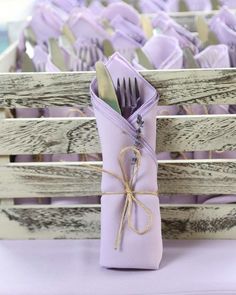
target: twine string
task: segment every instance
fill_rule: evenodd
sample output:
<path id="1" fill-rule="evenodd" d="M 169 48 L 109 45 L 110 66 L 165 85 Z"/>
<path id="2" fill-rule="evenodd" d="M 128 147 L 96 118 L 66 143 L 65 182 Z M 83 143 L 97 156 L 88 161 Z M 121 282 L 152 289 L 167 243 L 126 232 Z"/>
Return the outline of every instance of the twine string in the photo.
<path id="1" fill-rule="evenodd" d="M 138 191 L 134 191 L 133 187 L 134 185 L 134 181 L 137 175 L 140 168 L 141 160 L 141 153 L 138 149 L 133 146 L 129 146 L 121 150 L 119 157 L 119 165 L 121 169 L 122 177 L 115 173 L 102 168 L 97 167 L 89 165 L 90 168 L 99 172 L 105 173 L 115 178 L 121 182 L 124 188 L 124 192 L 104 192 L 103 195 L 125 195 L 125 201 L 124 206 L 122 211 L 119 225 L 115 241 L 115 245 L 114 249 L 119 251 L 121 244 L 125 222 L 127 219 L 128 228 L 138 235 L 143 235 L 150 231 L 152 227 L 154 218 L 152 210 L 146 206 L 143 202 L 137 199 L 136 194 L 143 195 L 157 196 L 159 192 Z M 147 221 L 143 229 L 138 229 L 138 227 L 134 225 L 132 220 L 133 212 L 133 207 L 135 203 L 138 207 L 142 208 L 147 217 Z M 126 172 L 125 165 L 125 157 L 130 150 L 135 154 L 136 160 L 133 170 L 129 178 Z"/>

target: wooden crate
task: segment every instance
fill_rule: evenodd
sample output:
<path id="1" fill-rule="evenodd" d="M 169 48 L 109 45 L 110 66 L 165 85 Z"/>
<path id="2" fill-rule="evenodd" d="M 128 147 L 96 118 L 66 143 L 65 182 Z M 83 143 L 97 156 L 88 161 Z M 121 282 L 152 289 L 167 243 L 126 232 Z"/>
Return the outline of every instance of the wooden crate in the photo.
<path id="1" fill-rule="evenodd" d="M 17 154 L 50 154 L 70 152 L 75 153 L 96 153 L 101 152 L 95 118 L 68 118 L 4 119 L 0 119 L 0 152 L 4 161 L 0 167 L 0 197 L 3 201 L 0 211 L 0 238 L 5 239 L 41 239 L 72 238 L 81 239 L 98 238 L 100 230 L 100 206 L 94 205 L 54 206 L 50 205 L 22 206 L 14 206 L 11 201 L 12 197 L 63 197 L 96 195 L 100 193 L 101 174 L 90 170 L 87 163 L 6 163 L 7 156 Z M 95 73 L 58 73 L 0 74 L 0 108 L 19 107 L 74 106 L 86 106 L 90 103 L 89 84 Z M 236 69 L 218 70 L 201 70 L 149 71 L 141 73 L 161 94 L 160 105 L 214 104 L 234 104 L 236 92 Z M 201 116 L 177 116 L 157 118 L 157 130 L 158 134 L 157 151 L 234 150 L 236 146 L 236 115 L 203 115 Z M 171 194 L 236 194 L 236 160 L 191 160 L 189 161 L 161 161 L 158 176 L 160 193 Z M 184 239 L 236 238 L 236 205 L 193 205 L 183 206 L 167 205 L 161 207 L 164 238 Z"/>
<path id="2" fill-rule="evenodd" d="M 0 75 L 0 105 L 1 110 L 0 130 L 0 239 L 82 239 L 99 238 L 100 230 L 100 205 L 53 206 L 49 205 L 25 206 L 14 206 L 12 198 L 89 196 L 100 194 L 101 175 L 90 170 L 87 163 L 9 163 L 9 156 L 17 154 L 51 154 L 68 152 L 75 153 L 94 153 L 101 152 L 95 118 L 72 118 L 8 119 L 4 118 L 4 108 L 59 106 L 86 106 L 90 104 L 89 83 L 96 73 L 28 73 L 6 73 L 15 66 L 17 51 L 17 44 L 13 44 L 0 58 L 0 72 L 6 72 Z M 209 70 L 199 69 L 197 70 L 152 71 L 142 72 L 143 76 L 157 89 L 161 96 L 160 105 L 223 104 L 236 104 L 236 69 Z M 236 115 L 203 115 L 201 116 L 174 116 L 157 118 L 157 128 L 158 136 L 157 151 L 179 151 L 236 150 Z M 236 159 L 231 160 L 159 161 L 158 183 L 162 194 L 184 194 L 188 195 L 209 194 L 236 194 Z M 166 205 L 161 207 L 163 232 L 165 238 L 174 239 L 236 239 L 236 205 Z M 188 16 L 188 28 L 191 24 L 193 30 L 196 13 L 186 13 L 175 17 L 181 23 L 185 22 L 183 15 Z"/>

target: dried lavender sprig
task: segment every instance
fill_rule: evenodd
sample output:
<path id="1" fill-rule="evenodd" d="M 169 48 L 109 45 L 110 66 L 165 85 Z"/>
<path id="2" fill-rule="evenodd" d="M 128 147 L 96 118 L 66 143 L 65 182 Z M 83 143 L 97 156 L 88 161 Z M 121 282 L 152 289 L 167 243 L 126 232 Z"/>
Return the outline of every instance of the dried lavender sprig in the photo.
<path id="1" fill-rule="evenodd" d="M 141 115 L 139 114 L 138 113 L 136 123 L 138 127 L 137 127 L 136 131 L 135 140 L 134 146 L 140 151 L 142 147 L 141 138 L 142 140 L 142 130 L 144 126 L 144 121 Z M 135 155 L 132 159 L 132 165 L 135 165 L 137 161 L 137 157 Z"/>

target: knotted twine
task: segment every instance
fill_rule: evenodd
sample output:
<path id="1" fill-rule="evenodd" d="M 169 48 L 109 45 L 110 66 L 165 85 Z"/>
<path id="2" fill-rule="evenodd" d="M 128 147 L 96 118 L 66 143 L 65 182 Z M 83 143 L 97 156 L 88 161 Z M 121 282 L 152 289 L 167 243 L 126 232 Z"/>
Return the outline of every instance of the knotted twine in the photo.
<path id="1" fill-rule="evenodd" d="M 134 191 L 134 180 L 137 175 L 140 168 L 141 160 L 142 156 L 140 151 L 136 147 L 132 146 L 127 147 L 122 149 L 120 153 L 118 158 L 120 169 L 121 167 L 122 177 L 115 173 L 102 168 L 97 167 L 89 165 L 89 169 L 90 168 L 99 172 L 105 173 L 115 178 L 121 182 L 124 188 L 124 192 L 103 192 L 102 195 L 125 195 L 125 201 L 115 241 L 115 245 L 114 249 L 119 251 L 124 230 L 124 224 L 127 219 L 128 228 L 138 235 L 143 235 L 150 231 L 152 227 L 153 223 L 153 213 L 151 209 L 146 206 L 143 202 L 137 199 L 136 195 L 148 195 L 157 197 L 159 192 L 139 191 Z M 142 230 L 138 229 L 137 226 L 133 225 L 132 219 L 133 205 L 135 204 L 141 208 L 142 208 L 147 216 L 147 222 Z M 135 154 L 135 163 L 133 164 L 133 168 L 130 179 L 125 170 L 125 158 L 126 154 L 131 151 Z"/>

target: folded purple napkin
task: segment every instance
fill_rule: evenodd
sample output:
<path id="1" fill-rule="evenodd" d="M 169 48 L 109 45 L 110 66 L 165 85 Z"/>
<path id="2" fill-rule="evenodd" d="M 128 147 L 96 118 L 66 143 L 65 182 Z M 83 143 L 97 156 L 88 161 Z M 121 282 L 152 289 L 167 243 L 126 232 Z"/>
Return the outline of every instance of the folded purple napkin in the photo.
<path id="1" fill-rule="evenodd" d="M 199 64 L 202 68 L 230 68 L 230 60 L 228 46 L 222 44 L 220 45 L 215 45 L 209 46 L 201 52 L 199 54 L 195 55 L 195 59 Z"/>
<path id="2" fill-rule="evenodd" d="M 227 45 L 234 44 L 236 43 L 236 18 L 235 14 L 234 14 L 225 7 L 223 7 L 220 11 L 219 13 L 212 17 L 209 24 L 211 29 L 217 36 L 220 42 Z"/>
<path id="3" fill-rule="evenodd" d="M 222 5 L 223 7 L 223 5 L 229 7 L 227 8 L 235 9 L 236 7 L 236 1 L 234 0 L 222 0 L 220 1 Z"/>
<path id="4" fill-rule="evenodd" d="M 153 28 L 157 30 L 157 32 L 161 32 L 163 35 L 170 36 L 176 38 L 179 42 L 181 48 L 190 48 L 193 53 L 198 53 L 201 43 L 199 39 L 193 34 L 180 25 L 164 12 L 159 11 L 155 16 L 152 21 Z"/>
<path id="5" fill-rule="evenodd" d="M 139 7 L 141 12 L 144 13 L 154 13 L 158 11 L 165 11 L 166 9 L 166 2 L 163 0 L 140 0 L 139 3 Z"/>
<path id="6" fill-rule="evenodd" d="M 157 69 L 179 69 L 183 67 L 183 53 L 180 47 L 178 42 L 175 38 L 169 37 L 162 35 L 155 35 L 157 36 L 153 36 L 150 40 L 147 41 L 143 48 L 143 51 L 146 55 L 153 66 Z M 139 65 L 138 69 L 146 69 L 140 65 Z M 134 64 L 136 64 L 137 66 L 137 64 L 134 60 Z"/>
<path id="7" fill-rule="evenodd" d="M 141 44 L 144 45 L 146 41 L 146 38 L 144 33 L 142 29 L 136 25 L 135 25 L 131 22 L 118 15 L 110 22 L 111 25 L 114 29 L 122 31 L 122 32 L 130 37 L 136 41 L 136 42 Z"/>
<path id="8" fill-rule="evenodd" d="M 223 7 L 218 14 L 214 16 L 211 20 L 209 24 L 211 29 L 216 35 L 219 40 L 219 42 L 225 44 L 229 46 L 229 52 L 231 60 L 231 66 L 234 67 L 236 66 L 236 18 L 235 14 L 230 11 L 225 7 Z"/>
<path id="9" fill-rule="evenodd" d="M 102 26 L 98 23 L 94 17 L 94 16 L 88 9 L 86 10 L 77 10 L 71 14 L 69 18 L 67 23 L 72 32 L 76 39 L 82 39 L 86 40 L 91 39 L 95 39 L 99 41 L 102 41 L 106 39 L 110 39 L 109 35 Z"/>
<path id="10" fill-rule="evenodd" d="M 31 21 L 30 20 L 29 25 L 32 29 L 36 37 L 38 44 L 42 44 L 47 41 L 51 38 L 57 38 L 60 34 L 64 21 L 63 19 L 53 7 L 53 6 L 48 3 L 44 2 L 42 2 L 37 5 L 34 12 L 33 13 Z"/>
<path id="11" fill-rule="evenodd" d="M 60 72 L 60 69 L 57 67 L 56 66 L 52 61 L 49 55 L 48 56 L 47 61 L 45 66 L 46 72 Z"/>
<path id="12" fill-rule="evenodd" d="M 115 51 L 117 51 L 130 62 L 134 59 L 136 49 L 141 47 L 141 44 L 137 42 L 126 34 L 119 30 L 117 30 L 113 35 L 111 40 Z"/>
<path id="13" fill-rule="evenodd" d="M 106 65 L 115 86 L 118 78 L 132 79 L 136 78 L 139 86 L 142 104 L 138 110 L 132 115 L 127 120 L 98 97 L 97 80 L 93 81 L 91 85 L 91 98 L 97 122 L 103 154 L 102 198 L 101 205 L 101 245 L 100 264 L 105 267 L 113 268 L 158 269 L 162 255 L 161 220 L 160 216 L 159 201 L 157 194 L 157 169 L 155 149 L 156 145 L 156 106 L 158 98 L 156 91 L 150 84 L 139 75 L 122 56 L 115 52 Z M 138 142 L 139 150 L 133 146 Z M 141 130 L 141 139 L 139 134 Z M 136 161 L 133 160 L 136 155 Z"/>
<path id="14" fill-rule="evenodd" d="M 96 16 L 100 16 L 105 8 L 103 4 L 102 3 L 98 1 L 96 1 L 92 2 L 89 6 L 89 9 L 92 13 L 98 15 Z"/>
<path id="15" fill-rule="evenodd" d="M 59 7 L 63 10 L 69 13 L 70 12 L 75 8 L 78 7 L 79 4 L 77 0 L 51 0 L 51 2 L 55 5 Z"/>
<path id="16" fill-rule="evenodd" d="M 46 66 L 48 58 L 48 53 L 42 46 L 36 45 L 34 49 L 34 55 L 32 60 L 33 60 L 34 65 L 37 72 L 45 72 L 46 70 Z"/>
<path id="17" fill-rule="evenodd" d="M 119 15 L 123 18 L 132 23 L 135 25 L 140 26 L 140 17 L 137 11 L 131 6 L 123 2 L 116 2 L 107 6 L 107 7 L 103 12 L 101 15 L 102 20 L 103 19 L 106 19 L 112 21 L 115 17 Z"/>

